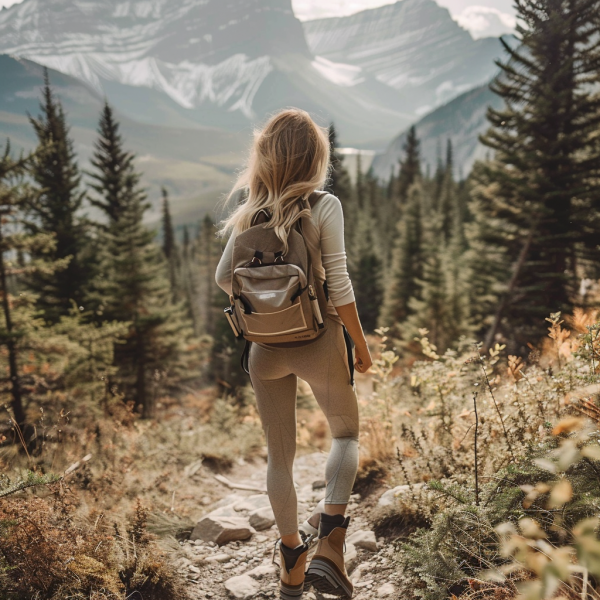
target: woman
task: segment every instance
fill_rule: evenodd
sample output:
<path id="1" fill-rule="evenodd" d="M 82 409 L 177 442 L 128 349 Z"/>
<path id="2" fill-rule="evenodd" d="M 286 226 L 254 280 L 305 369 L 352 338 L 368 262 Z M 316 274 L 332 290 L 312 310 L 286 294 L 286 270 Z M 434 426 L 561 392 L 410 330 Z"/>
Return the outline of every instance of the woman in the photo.
<path id="1" fill-rule="evenodd" d="M 320 591 L 350 598 L 353 590 L 344 568 L 343 547 L 349 519 L 344 516 L 358 467 L 358 412 L 356 394 L 349 375 L 348 352 L 343 330 L 344 325 L 355 344 L 355 369 L 362 374 L 368 370 L 372 362 L 356 309 L 352 285 L 347 272 L 341 201 L 331 194 L 324 194 L 315 204 L 310 214 L 329 296 L 328 322 L 323 334 L 315 340 L 298 345 L 252 344 L 249 357 L 249 371 L 267 443 L 268 453 L 267 489 L 281 538 L 279 545 L 281 564 L 280 594 L 283 599 L 298 598 L 309 583 Z M 249 197 L 225 220 L 222 233 L 232 233 L 216 271 L 216 282 L 226 293 L 231 294 L 231 262 L 235 236 L 251 227 L 258 213 L 266 210 L 270 216 L 267 227 L 272 227 L 283 244 L 290 229 L 307 211 L 306 197 L 324 186 L 329 172 L 330 148 L 327 132 L 315 124 L 307 112 L 297 109 L 286 109 L 273 116 L 260 132 L 256 132 L 247 168 L 241 174 L 230 195 L 246 188 Z M 292 473 L 296 442 L 296 398 L 297 376 L 308 382 L 329 423 L 333 440 L 326 467 L 326 497 L 311 518 L 299 528 L 296 496 Z M 306 570 L 309 546 L 314 535 L 318 535 L 317 547 Z"/>

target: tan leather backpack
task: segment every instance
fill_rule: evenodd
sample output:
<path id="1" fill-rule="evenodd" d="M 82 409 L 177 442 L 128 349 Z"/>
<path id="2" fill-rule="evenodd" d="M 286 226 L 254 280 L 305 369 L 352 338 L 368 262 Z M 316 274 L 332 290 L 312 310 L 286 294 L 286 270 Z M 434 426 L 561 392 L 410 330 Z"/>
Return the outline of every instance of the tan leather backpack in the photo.
<path id="1" fill-rule="evenodd" d="M 232 260 L 232 286 L 231 305 L 225 309 L 225 313 L 236 336 L 245 338 L 248 342 L 294 345 L 310 342 L 320 336 L 327 326 L 327 306 L 328 300 L 325 283 L 318 280 L 313 271 L 313 265 L 317 257 L 312 257 L 301 230 L 310 225 L 306 221 L 307 217 L 300 218 L 287 236 L 288 248 L 284 254 L 284 245 L 269 224 L 270 214 L 262 210 L 256 216 L 252 227 L 237 235 L 234 244 Z M 326 192 L 312 192 L 306 203 L 312 208 Z"/>

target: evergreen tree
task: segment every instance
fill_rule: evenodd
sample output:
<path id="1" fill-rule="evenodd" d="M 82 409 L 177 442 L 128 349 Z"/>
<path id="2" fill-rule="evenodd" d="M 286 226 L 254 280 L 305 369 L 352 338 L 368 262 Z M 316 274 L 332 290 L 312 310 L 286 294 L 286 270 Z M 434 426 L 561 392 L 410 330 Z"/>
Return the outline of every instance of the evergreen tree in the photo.
<path id="1" fill-rule="evenodd" d="M 404 157 L 400 162 L 396 193 L 398 205 L 400 209 L 407 202 L 409 190 L 421 174 L 420 142 L 417 137 L 415 125 L 409 129 L 406 141 L 403 147 Z"/>
<path id="2" fill-rule="evenodd" d="M 174 385 L 180 377 L 193 377 L 197 372 L 199 357 L 194 359 L 194 353 L 198 354 L 198 347 L 194 348 L 191 327 L 182 304 L 174 304 L 168 276 L 168 266 L 162 249 L 154 241 L 155 234 L 143 225 L 143 215 L 150 207 L 145 198 L 145 194 L 138 184 L 139 178 L 129 154 L 122 151 L 122 143 L 111 145 L 114 155 L 112 160 L 107 159 L 99 164 L 113 163 L 120 156 L 124 161 L 115 170 L 123 172 L 125 187 L 117 191 L 120 207 L 114 219 L 109 216 L 107 228 L 101 235 L 102 242 L 101 273 L 96 282 L 96 290 L 102 319 L 131 323 L 115 352 L 115 365 L 119 368 L 115 381 L 126 391 L 134 395 L 136 407 L 144 417 L 153 417 L 157 388 Z M 111 207 L 106 195 L 98 206 Z M 97 172 L 97 180 L 101 180 L 102 174 Z"/>
<path id="3" fill-rule="evenodd" d="M 371 332 L 377 327 L 378 318 L 383 298 L 382 278 L 382 262 L 375 243 L 373 235 L 376 229 L 373 217 L 368 210 L 363 210 L 356 228 L 356 237 L 354 241 L 354 251 L 351 255 L 352 259 L 349 263 L 351 276 L 353 284 L 358 313 L 365 330 Z"/>
<path id="4" fill-rule="evenodd" d="M 330 165 L 329 178 L 324 189 L 337 197 L 342 204 L 345 218 L 345 236 L 347 241 L 353 240 L 353 229 L 357 219 L 356 198 L 350 176 L 344 164 L 344 156 L 337 151 L 338 146 L 336 129 L 332 122 L 329 128 L 330 152 Z"/>
<path id="5" fill-rule="evenodd" d="M 180 257 L 175 237 L 175 233 L 170 212 L 168 191 L 163 186 L 162 191 L 162 235 L 163 245 L 162 243 L 163 252 L 167 261 L 170 282 L 173 300 L 176 301 L 181 297 L 180 290 L 181 285 L 180 280 Z"/>
<path id="6" fill-rule="evenodd" d="M 575 301 L 579 280 L 586 272 L 597 273 L 600 262 L 598 242 L 600 238 L 600 148 L 597 142 L 597 130 L 600 123 L 600 97 L 590 83 L 597 80 L 600 50 L 597 37 L 600 0 L 515 0 L 520 22 L 516 31 L 522 45 L 515 48 L 503 41 L 508 60 L 498 63 L 502 71 L 491 88 L 505 100 L 505 108 L 487 110 L 491 128 L 481 140 L 495 151 L 495 157 L 481 173 L 485 178 L 475 184 L 485 188 L 488 179 L 496 188 L 486 204 L 476 204 L 474 208 L 484 213 L 476 219 L 482 225 L 487 217 L 497 219 L 502 238 L 499 242 L 516 278 L 509 297 L 505 298 L 506 327 L 520 327 L 525 342 L 545 326 L 544 319 L 550 312 L 571 310 Z M 479 245 L 496 243 L 497 232 L 488 242 L 485 231 L 480 231 Z"/>
<path id="7" fill-rule="evenodd" d="M 119 124 L 115 119 L 111 106 L 106 101 L 102 111 L 98 131 L 98 137 L 94 144 L 94 152 L 91 163 L 95 170 L 85 173 L 91 178 L 90 187 L 98 194 L 89 198 L 90 204 L 100 209 L 108 218 L 109 222 L 116 221 L 119 217 L 128 198 L 139 183 L 139 177 L 134 168 L 134 155 L 124 149 Z"/>
<path id="8" fill-rule="evenodd" d="M 418 298 L 420 294 L 420 281 L 423 275 L 424 248 L 422 220 L 423 188 L 421 183 L 417 180 L 410 189 L 402 220 L 397 223 L 397 236 L 393 254 L 388 285 L 385 291 L 385 298 L 382 309 L 380 320 L 381 326 L 393 326 L 406 320 L 410 313 L 409 304 L 411 298 Z"/>
<path id="9" fill-rule="evenodd" d="M 87 285 L 93 273 L 91 252 L 86 253 L 86 229 L 84 221 L 77 214 L 82 205 L 85 195 L 80 186 L 81 178 L 61 103 L 55 97 L 45 69 L 43 96 L 41 104 L 42 115 L 37 118 L 29 117 L 40 145 L 30 166 L 30 174 L 41 191 L 29 205 L 29 219 L 26 226 L 31 233 L 52 233 L 55 237 L 55 245 L 51 258 L 56 261 L 70 260 L 67 267 L 51 275 L 42 270 L 30 274 L 29 287 L 38 296 L 39 305 L 47 320 L 54 322 L 69 312 L 72 299 L 79 304 L 83 301 Z M 37 259 L 36 249 L 31 249 Z"/>

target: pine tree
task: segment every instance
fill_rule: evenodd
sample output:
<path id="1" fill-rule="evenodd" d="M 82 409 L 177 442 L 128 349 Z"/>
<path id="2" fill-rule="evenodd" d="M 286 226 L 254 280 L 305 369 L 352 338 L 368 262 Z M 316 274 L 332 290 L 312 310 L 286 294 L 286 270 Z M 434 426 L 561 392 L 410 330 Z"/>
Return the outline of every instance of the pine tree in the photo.
<path id="1" fill-rule="evenodd" d="M 52 259 L 58 261 L 70 259 L 67 267 L 53 274 L 39 271 L 30 274 L 29 287 L 39 298 L 39 305 L 48 321 L 57 322 L 60 316 L 69 313 L 72 299 L 79 304 L 83 301 L 87 285 L 93 273 L 92 252 L 86 252 L 87 239 L 85 222 L 78 215 L 86 193 L 80 189 L 81 179 L 61 102 L 56 99 L 45 69 L 43 96 L 41 104 L 42 115 L 37 118 L 29 117 L 38 140 L 38 149 L 31 164 L 30 174 L 41 191 L 29 205 L 30 218 L 25 226 L 32 233 L 52 233 L 56 237 Z M 37 257 L 36 250 L 32 249 L 33 254 Z"/>
<path id="2" fill-rule="evenodd" d="M 404 157 L 400 162 L 396 194 L 398 205 L 400 209 L 405 204 L 408 199 L 408 192 L 411 187 L 421 175 L 420 143 L 417 137 L 415 125 L 409 129 L 406 141 L 403 147 Z"/>
<path id="3" fill-rule="evenodd" d="M 23 211 L 36 199 L 31 190 L 23 185 L 23 179 L 33 159 L 29 157 L 17 159 L 11 157 L 10 144 L 8 141 L 0 158 L 0 292 L 2 296 L 3 323 L 0 327 L 0 343 L 5 346 L 7 352 L 11 405 L 14 421 L 24 436 L 25 441 L 28 446 L 34 433 L 33 425 L 26 420 L 23 388 L 21 380 L 21 367 L 19 362 L 20 341 L 24 333 L 15 318 L 16 307 L 14 297 L 16 291 L 13 277 L 18 273 L 26 273 L 30 275 L 41 272 L 51 275 L 67 266 L 68 258 L 53 263 L 46 258 L 52 255 L 55 245 L 55 241 L 52 235 L 44 233 L 29 234 L 23 231 L 22 223 Z M 24 256 L 24 252 L 33 253 L 37 254 L 35 259 L 26 264 Z M 12 262 L 18 250 L 21 254 L 22 265 Z"/>
<path id="4" fill-rule="evenodd" d="M 357 224 L 356 235 L 353 245 L 354 249 L 349 262 L 350 272 L 353 284 L 358 313 L 362 324 L 366 331 L 371 332 L 376 328 L 383 298 L 382 277 L 382 262 L 375 243 L 374 234 L 376 230 L 375 222 L 369 210 L 363 210 Z"/>
<path id="5" fill-rule="evenodd" d="M 423 195 L 423 188 L 420 181 L 416 181 L 410 189 L 402 220 L 398 222 L 396 243 L 394 248 L 388 286 L 385 291 L 385 298 L 382 309 L 380 320 L 381 326 L 393 326 L 406 320 L 410 313 L 409 304 L 411 298 L 418 298 L 420 294 L 420 281 L 423 275 L 424 247 L 422 219 Z"/>
<path id="6" fill-rule="evenodd" d="M 487 115 L 492 127 L 481 140 L 496 152 L 484 175 L 495 185 L 495 192 L 487 204 L 475 207 L 485 213 L 476 219 L 483 224 L 486 215 L 498 219 L 503 238 L 500 242 L 516 277 L 516 283 L 505 301 L 506 327 L 521 327 L 523 341 L 527 341 L 544 327 L 544 318 L 551 312 L 571 310 L 575 301 L 579 278 L 588 272 L 597 273 L 600 262 L 597 241 L 600 237 L 600 148 L 595 140 L 600 122 L 600 97 L 590 83 L 597 80 L 600 61 L 600 45 L 597 38 L 600 0 L 516 0 L 516 6 L 520 20 L 516 31 L 522 45 L 515 48 L 503 41 L 508 60 L 498 63 L 502 71 L 491 88 L 505 100 L 505 107 L 499 110 L 490 108 Z M 479 244 L 487 243 L 482 231 Z"/>
<path id="7" fill-rule="evenodd" d="M 98 194 L 89 198 L 90 204 L 100 209 L 110 222 L 118 219 L 129 195 L 139 185 L 139 176 L 133 167 L 134 155 L 124 150 L 119 124 L 115 119 L 112 107 L 106 102 L 103 107 L 98 130 L 98 137 L 94 144 L 94 152 L 91 163 L 95 170 L 85 173 L 91 178 L 90 187 Z"/>
<path id="8" fill-rule="evenodd" d="M 136 407 L 144 417 L 153 417 L 158 387 L 172 386 L 180 377 L 190 377 L 197 373 L 199 358 L 193 358 L 198 349 L 193 347 L 192 329 L 183 305 L 173 303 L 167 263 L 162 248 L 154 242 L 155 234 L 143 226 L 143 215 L 150 206 L 138 184 L 139 176 L 135 171 L 131 155 L 122 151 L 122 142 L 112 145 L 112 160 L 105 154 L 105 160 L 96 162 L 100 165 L 116 162 L 115 170 L 123 172 L 124 188 L 115 191 L 119 201 L 119 209 L 113 219 L 107 211 L 111 205 L 107 196 L 97 204 L 107 212 L 108 226 L 100 235 L 102 240 L 101 271 L 95 285 L 102 320 L 126 322 L 131 324 L 115 352 L 115 363 L 119 370 L 115 380 L 126 392 L 134 395 Z M 101 172 L 96 172 L 98 182 L 103 176 Z"/>
<path id="9" fill-rule="evenodd" d="M 162 233 L 163 245 L 162 243 L 163 252 L 167 261 L 170 282 L 173 300 L 176 301 L 181 297 L 180 282 L 180 270 L 181 266 L 179 253 L 175 237 L 175 232 L 172 221 L 169 203 L 169 198 L 167 190 L 163 186 L 162 191 Z"/>

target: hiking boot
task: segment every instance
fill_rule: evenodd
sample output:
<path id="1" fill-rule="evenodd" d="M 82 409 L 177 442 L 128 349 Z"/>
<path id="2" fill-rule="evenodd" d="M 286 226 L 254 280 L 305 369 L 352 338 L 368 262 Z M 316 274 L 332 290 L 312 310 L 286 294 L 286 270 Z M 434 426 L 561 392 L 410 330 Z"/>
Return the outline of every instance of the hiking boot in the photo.
<path id="1" fill-rule="evenodd" d="M 309 548 L 306 542 L 294 549 L 289 548 L 279 541 L 280 569 L 280 596 L 281 600 L 296 600 L 302 597 L 305 583 L 305 573 L 307 557 Z"/>
<path id="2" fill-rule="evenodd" d="M 319 592 L 333 595 L 344 598 L 351 598 L 353 593 L 353 586 L 347 575 L 344 560 L 344 546 L 347 528 L 350 519 L 341 515 L 332 515 L 322 514 L 319 529 L 319 538 L 316 550 L 306 572 L 306 585 L 311 585 Z"/>

